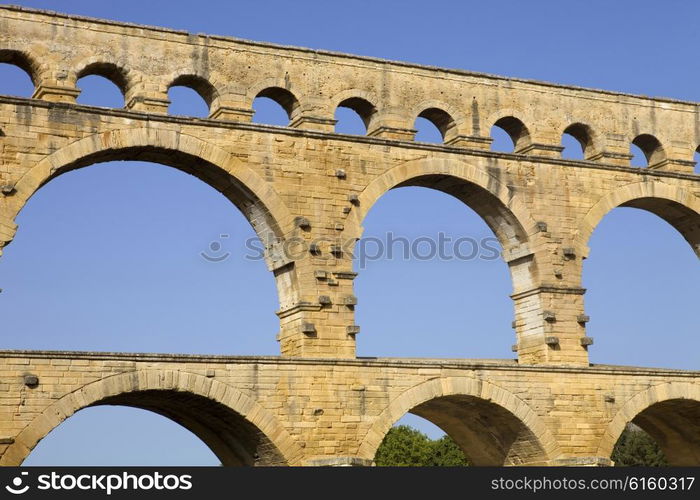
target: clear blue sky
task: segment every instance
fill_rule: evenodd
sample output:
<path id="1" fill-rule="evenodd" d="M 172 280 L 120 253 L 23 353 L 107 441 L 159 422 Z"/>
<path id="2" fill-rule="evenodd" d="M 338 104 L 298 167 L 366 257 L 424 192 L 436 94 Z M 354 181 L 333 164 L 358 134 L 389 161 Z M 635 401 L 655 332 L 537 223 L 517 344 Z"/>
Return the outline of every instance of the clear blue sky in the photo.
<path id="1" fill-rule="evenodd" d="M 2 348 L 249 354 L 278 354 L 275 282 L 262 263 L 244 260 L 244 241 L 255 236 L 247 221 L 229 202 L 202 182 L 168 167 L 132 162 L 97 165 L 61 176 L 40 190 L 20 214 L 18 235 L 0 260 L 0 315 L 3 319 Z M 204 2 L 67 1 L 15 1 L 25 6 L 140 23 L 506 75 L 644 94 L 700 101 L 698 2 L 586 1 L 415 2 L 209 1 Z M 619 208 L 605 218 L 590 240 L 591 254 L 585 265 L 586 310 L 592 319 L 587 332 L 596 339 L 590 351 L 591 362 L 698 369 L 700 362 L 697 310 L 700 293 L 700 267 L 689 246 L 675 230 L 656 216 L 634 209 Z M 511 287 L 507 266 L 501 261 L 395 261 L 371 262 L 356 280 L 359 355 L 376 356 L 508 358 L 513 341 Z M 195 437 L 162 417 L 139 410 L 109 407 L 84 410 L 65 422 L 38 445 L 27 464 L 212 464 L 218 461 Z M 381 237 L 388 231 L 411 238 L 445 233 L 452 236 L 489 237 L 491 232 L 471 210 L 445 194 L 420 188 L 402 188 L 386 194 L 369 213 L 365 235 Z M 96 77 L 80 81 L 82 103 L 121 107 L 121 95 Z M 31 94 L 24 76 L 0 64 L 0 93 Z M 203 104 L 186 89 L 172 89 L 173 113 L 201 114 Z M 256 102 L 255 122 L 280 123 L 279 114 L 269 102 Z M 206 262 L 199 254 L 216 241 L 232 256 L 220 263 Z M 360 131 L 352 116 L 339 115 L 341 131 Z M 421 124 L 420 139 L 433 140 L 436 134 Z M 499 136 L 495 147 L 507 147 L 506 140 Z M 432 435 L 440 434 L 429 426 L 417 424 Z"/>

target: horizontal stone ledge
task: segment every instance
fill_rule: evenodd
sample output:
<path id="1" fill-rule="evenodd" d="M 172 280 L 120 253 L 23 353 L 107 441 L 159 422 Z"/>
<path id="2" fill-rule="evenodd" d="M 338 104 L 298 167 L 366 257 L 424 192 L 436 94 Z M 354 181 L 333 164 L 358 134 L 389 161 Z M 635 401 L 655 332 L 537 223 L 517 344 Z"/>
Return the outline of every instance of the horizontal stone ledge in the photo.
<path id="1" fill-rule="evenodd" d="M 354 280 L 358 275 L 358 273 L 353 271 L 333 271 L 333 275 L 338 279 Z"/>
<path id="2" fill-rule="evenodd" d="M 305 466 L 318 467 L 346 467 L 369 466 L 373 466 L 374 460 L 357 457 L 339 456 L 337 457 L 319 458 L 307 460 L 304 464 Z"/>
<path id="3" fill-rule="evenodd" d="M 610 458 L 606 457 L 584 456 L 582 457 L 571 457 L 555 459 L 550 462 L 551 466 L 578 467 L 584 466 L 593 467 L 600 467 L 613 466 L 614 462 Z"/>
<path id="4" fill-rule="evenodd" d="M 322 305 L 318 303 L 304 302 L 300 302 L 287 308 L 279 310 L 276 313 L 279 318 L 284 318 L 297 313 L 305 311 L 309 311 L 313 312 L 321 310 Z"/>
<path id="5" fill-rule="evenodd" d="M 341 366 L 404 368 L 444 368 L 464 370 L 512 370 L 520 372 L 569 373 L 623 375 L 641 375 L 665 377 L 700 378 L 700 370 L 689 370 L 617 365 L 591 364 L 587 366 L 574 366 L 551 364 L 522 364 L 514 359 L 452 359 L 369 357 L 345 358 L 328 358 L 277 356 L 223 355 L 161 353 L 140 353 L 84 351 L 12 350 L 0 350 L 0 358 L 11 359 L 47 359 L 68 360 L 84 359 L 105 362 L 111 361 L 137 363 L 145 362 L 176 363 L 241 364 L 262 364 L 267 365 L 304 366 L 313 365 L 334 367 Z M 520 348 L 528 347 L 521 343 Z M 131 369 L 139 367 L 134 365 Z"/>
<path id="6" fill-rule="evenodd" d="M 509 296 L 514 300 L 519 300 L 534 295 L 542 293 L 561 294 L 584 295 L 586 291 L 586 288 L 576 287 L 569 287 L 549 285 L 544 285 L 521 292 L 516 293 Z"/>

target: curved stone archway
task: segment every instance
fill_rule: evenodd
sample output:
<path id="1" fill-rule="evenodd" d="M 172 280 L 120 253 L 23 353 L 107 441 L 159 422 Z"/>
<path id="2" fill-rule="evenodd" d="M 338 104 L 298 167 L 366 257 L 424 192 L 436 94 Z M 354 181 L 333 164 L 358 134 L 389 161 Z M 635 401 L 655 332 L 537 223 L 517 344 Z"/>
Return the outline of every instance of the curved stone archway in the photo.
<path id="1" fill-rule="evenodd" d="M 382 195 L 394 188 L 408 186 L 422 186 L 442 191 L 452 195 L 461 200 L 481 216 L 497 236 L 505 248 L 527 242 L 536 225 L 525 206 L 507 186 L 494 176 L 465 162 L 458 162 L 440 159 L 421 159 L 407 162 L 384 172 L 369 183 L 359 196 L 359 205 L 356 213 L 357 233 L 358 238 L 362 231 L 362 222 L 372 207 Z"/>
<path id="2" fill-rule="evenodd" d="M 44 185 L 63 173 L 102 162 L 128 160 L 153 162 L 172 167 L 194 176 L 216 189 L 234 204 L 245 216 L 266 248 L 265 257 L 268 269 L 275 272 L 279 302 L 282 308 L 297 303 L 299 294 L 295 266 L 285 255 L 274 250 L 292 229 L 293 218 L 278 193 L 254 171 L 231 154 L 213 144 L 175 130 L 158 130 L 151 128 L 136 128 L 103 132 L 76 141 L 44 158 L 23 175 L 14 187 L 15 193 L 7 200 L 9 207 L 9 215 L 14 219 L 32 196 Z M 11 235 L 5 238 L 5 246 L 12 239 Z M 16 226 L 12 224 L 12 230 L 16 232 Z M 10 227 L 9 219 L 5 226 Z"/>
<path id="3" fill-rule="evenodd" d="M 588 242 L 593 232 L 605 215 L 615 208 L 620 207 L 629 207 L 643 209 L 655 214 L 665 220 L 681 233 L 696 254 L 700 257 L 700 198 L 685 189 L 656 181 L 649 182 L 639 182 L 626 185 L 611 192 L 601 198 L 587 213 L 583 219 L 576 235 L 577 246 L 581 249 L 584 256 L 588 255 Z"/>
<path id="4" fill-rule="evenodd" d="M 348 233 L 359 240 L 363 231 L 362 223 L 373 206 L 385 193 L 394 188 L 412 186 L 434 189 L 450 194 L 464 203 L 478 214 L 495 234 L 502 246 L 504 259 L 509 263 L 514 277 L 514 289 L 528 289 L 536 280 L 537 266 L 523 257 L 532 256 L 531 241 L 536 231 L 536 225 L 525 206 L 507 186 L 487 172 L 466 163 L 435 159 L 422 159 L 408 162 L 393 168 L 376 177 L 360 194 L 352 228 L 348 228 Z M 519 265 L 514 268 L 510 263 L 517 260 Z M 523 273 L 523 263 L 527 270 Z"/>
<path id="5" fill-rule="evenodd" d="M 407 390 L 393 400 L 377 418 L 361 442 L 358 454 L 360 458 L 372 460 L 385 435 L 396 422 L 407 413 L 412 413 L 427 419 L 442 428 L 460 447 L 473 465 L 546 465 L 560 454 L 556 441 L 539 416 L 523 401 L 513 394 L 493 384 L 479 379 L 463 377 L 434 378 Z"/>
<path id="6" fill-rule="evenodd" d="M 174 370 L 141 370 L 112 376 L 88 384 L 56 401 L 30 422 L 17 436 L 0 459 L 0 465 L 20 465 L 43 437 L 77 411 L 87 407 L 102 405 L 121 405 L 149 410 L 167 417 L 185 427 L 199 437 L 217 456 L 225 466 L 238 465 L 295 465 L 300 461 L 302 450 L 271 413 L 266 410 L 244 393 L 226 384 L 200 375 Z"/>
<path id="7" fill-rule="evenodd" d="M 609 423 L 599 445 L 597 455 L 603 457 L 610 457 L 617 441 L 629 422 L 636 424 L 655 439 L 664 453 L 670 465 L 677 466 L 700 466 L 700 388 L 697 384 L 678 382 L 671 382 L 653 386 L 636 394 L 625 402 Z"/>
<path id="8" fill-rule="evenodd" d="M 493 232 L 501 244 L 503 258 L 508 266 L 511 278 L 515 311 L 515 327 L 519 360 L 528 363 L 543 355 L 543 337 L 538 336 L 541 326 L 536 318 L 527 313 L 539 298 L 529 294 L 540 285 L 540 276 L 546 274 L 547 263 L 540 262 L 533 250 L 539 243 L 537 226 L 526 206 L 506 184 L 485 170 L 477 168 L 465 162 L 436 159 L 421 159 L 408 162 L 393 168 L 374 178 L 359 195 L 356 209 L 352 213 L 346 232 L 358 241 L 363 233 L 362 223 L 376 202 L 391 189 L 410 186 L 423 187 L 438 190 L 455 197 L 477 213 Z"/>
<path id="9" fill-rule="evenodd" d="M 283 236 L 291 227 L 292 217 L 276 191 L 256 173 L 231 154 L 213 144 L 175 130 L 147 128 L 122 129 L 95 134 L 76 141 L 44 158 L 22 176 L 15 186 L 16 193 L 10 199 L 16 215 L 32 195 L 42 186 L 62 173 L 101 162 L 124 160 L 150 161 L 174 167 L 197 177 L 222 193 L 243 212 L 261 237 L 268 231 L 277 236 Z"/>

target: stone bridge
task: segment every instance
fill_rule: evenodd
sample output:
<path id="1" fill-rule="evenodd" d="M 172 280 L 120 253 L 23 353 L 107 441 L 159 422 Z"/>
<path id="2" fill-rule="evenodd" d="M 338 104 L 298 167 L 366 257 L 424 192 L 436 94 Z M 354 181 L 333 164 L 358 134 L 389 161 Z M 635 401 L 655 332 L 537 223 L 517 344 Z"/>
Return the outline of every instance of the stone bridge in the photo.
<path id="1" fill-rule="evenodd" d="M 173 419 L 198 435 L 227 464 L 369 464 L 386 431 L 408 411 L 432 420 L 454 438 L 474 464 L 609 464 L 612 448 L 626 423 L 632 420 L 656 438 L 672 464 L 700 465 L 700 372 L 590 365 L 581 273 L 590 235 L 607 212 L 621 205 L 650 211 L 674 226 L 700 256 L 700 176 L 694 173 L 693 156 L 700 144 L 699 104 L 501 77 L 79 17 L 0 5 L 0 59 L 28 71 L 36 88 L 31 99 L 0 96 L 0 252 L 16 235 L 15 217 L 38 188 L 65 172 L 110 160 L 154 161 L 188 172 L 224 194 L 247 218 L 266 247 L 266 261 L 276 280 L 280 306 L 280 357 L 229 357 L 184 355 L 0 351 L 0 465 L 19 465 L 40 439 L 77 410 L 91 405 L 114 404 L 145 408 Z M 515 360 L 357 359 L 355 335 L 377 335 L 381 332 L 361 332 L 354 320 L 354 307 L 363 299 L 353 294 L 353 244 L 361 237 L 364 216 L 385 192 L 401 186 L 423 186 L 452 194 L 481 215 L 500 242 L 513 282 Z M 124 92 L 124 109 L 112 109 L 75 104 L 78 78 L 94 74 L 110 79 Z M 208 119 L 168 116 L 168 89 L 175 84 L 191 87 L 209 104 Z M 250 123 L 253 99 L 262 96 L 276 100 L 290 115 L 287 128 Z M 334 114 L 337 107 L 353 108 L 368 128 L 365 136 L 334 133 Z M 444 136 L 443 145 L 414 142 L 416 117 L 431 120 Z M 491 152 L 490 129 L 496 124 L 513 138 L 513 153 Z M 561 159 L 561 135 L 570 134 L 581 143 L 585 160 Z M 643 150 L 649 166 L 631 168 L 630 144 Z"/>

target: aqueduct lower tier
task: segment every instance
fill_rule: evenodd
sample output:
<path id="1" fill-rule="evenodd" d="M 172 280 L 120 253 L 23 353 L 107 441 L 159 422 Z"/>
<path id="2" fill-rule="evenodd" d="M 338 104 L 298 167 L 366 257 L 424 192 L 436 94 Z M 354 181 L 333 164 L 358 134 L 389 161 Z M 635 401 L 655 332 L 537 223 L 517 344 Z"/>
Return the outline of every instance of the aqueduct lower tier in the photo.
<path id="1" fill-rule="evenodd" d="M 460 446 L 474 465 L 608 465 L 613 447 L 628 421 L 637 423 L 657 440 L 672 465 L 700 465 L 700 372 L 597 365 L 592 367 L 520 366 L 514 361 L 373 359 L 339 360 L 242 357 L 56 352 L 0 351 L 1 398 L 0 415 L 0 465 L 19 465 L 50 431 L 81 408 L 97 405 L 124 405 L 155 411 L 185 426 L 206 443 L 225 465 L 369 465 L 388 428 L 409 411 L 440 425 Z"/>

